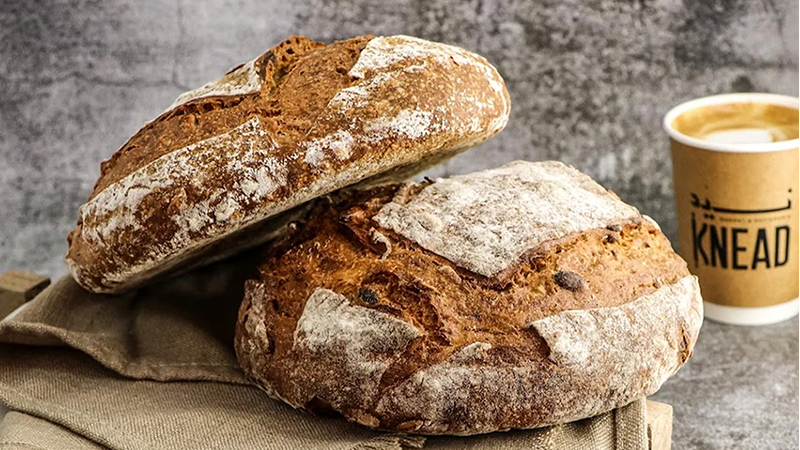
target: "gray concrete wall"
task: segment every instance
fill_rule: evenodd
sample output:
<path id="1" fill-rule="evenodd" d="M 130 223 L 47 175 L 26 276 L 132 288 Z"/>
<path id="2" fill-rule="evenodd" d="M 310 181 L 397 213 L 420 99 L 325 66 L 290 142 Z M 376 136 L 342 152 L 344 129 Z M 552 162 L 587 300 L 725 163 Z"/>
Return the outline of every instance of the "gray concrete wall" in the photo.
<path id="1" fill-rule="evenodd" d="M 514 159 L 560 159 L 585 171 L 660 222 L 672 240 L 676 235 L 668 149 L 659 121 L 671 104 L 712 93 L 750 90 L 797 94 L 798 72 L 797 2 L 777 0 L 703 0 L 561 1 L 351 0 L 296 2 L 290 0 L 218 2 L 176 1 L 90 1 L 20 2 L 0 1 L 0 269 L 23 268 L 54 276 L 64 273 L 65 236 L 76 221 L 77 208 L 87 197 L 99 171 L 99 163 L 121 146 L 144 122 L 161 112 L 180 92 L 217 77 L 236 63 L 248 60 L 294 32 L 327 41 L 366 33 L 385 34 L 403 33 L 459 45 L 483 54 L 498 67 L 508 84 L 513 104 L 510 124 L 500 136 L 434 170 L 432 175 L 448 175 L 497 166 Z"/>

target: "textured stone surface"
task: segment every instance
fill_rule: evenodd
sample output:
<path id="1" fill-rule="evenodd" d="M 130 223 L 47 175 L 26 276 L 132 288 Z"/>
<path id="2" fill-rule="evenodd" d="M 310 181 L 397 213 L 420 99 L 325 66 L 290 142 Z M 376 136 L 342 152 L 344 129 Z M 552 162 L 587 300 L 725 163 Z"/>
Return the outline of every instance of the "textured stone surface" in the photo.
<path id="1" fill-rule="evenodd" d="M 676 233 L 668 149 L 659 119 L 674 103 L 712 93 L 750 90 L 797 94 L 798 68 L 797 0 L 712 0 L 565 1 L 347 0 L 299 2 L 242 0 L 237 2 L 140 1 L 96 1 L 17 2 L 0 1 L 0 270 L 19 268 L 54 276 L 65 273 L 66 233 L 76 224 L 78 206 L 85 201 L 98 174 L 100 161 L 115 152 L 143 123 L 159 114 L 182 92 L 216 78 L 237 63 L 249 60 L 294 32 L 323 40 L 346 38 L 362 33 L 391 34 L 403 33 L 459 45 L 488 57 L 505 77 L 512 99 L 511 119 L 505 132 L 430 173 L 437 176 L 495 167 L 516 159 L 560 159 L 587 173 L 656 220 L 675 243 Z M 796 320 L 772 327 L 738 328 L 708 323 L 702 331 L 694 359 L 656 397 L 675 405 L 675 448 L 797 448 L 798 404 L 797 360 L 798 324 Z"/>
<path id="2" fill-rule="evenodd" d="M 516 159 L 560 159 L 589 174 L 662 224 L 673 242 L 676 236 L 668 150 L 659 120 L 672 104 L 697 96 L 743 89 L 797 94 L 797 1 L 680 1 L 675 0 L 502 2 L 439 0 L 350 0 L 298 2 L 244 0 L 233 4 L 178 1 L 109 2 L 55 1 L 44 8 L 33 2 L 0 2 L 0 218 L 0 269 L 11 267 L 36 270 L 52 276 L 64 273 L 65 236 L 77 219 L 77 207 L 86 199 L 99 171 L 99 161 L 110 156 L 145 122 L 165 110 L 180 93 L 217 78 L 235 64 L 248 61 L 292 33 L 303 33 L 325 41 L 364 33 L 389 34 L 404 33 L 463 46 L 486 56 L 504 75 L 512 97 L 512 117 L 505 132 L 481 146 L 432 171 L 435 176 L 491 168 Z"/>
<path id="3" fill-rule="evenodd" d="M 728 449 L 798 449 L 798 322 L 796 318 L 779 324 L 761 327 L 736 327 L 706 321 L 703 326 L 692 358 L 652 399 L 670 404 L 674 406 L 673 449 L 719 450 Z"/>

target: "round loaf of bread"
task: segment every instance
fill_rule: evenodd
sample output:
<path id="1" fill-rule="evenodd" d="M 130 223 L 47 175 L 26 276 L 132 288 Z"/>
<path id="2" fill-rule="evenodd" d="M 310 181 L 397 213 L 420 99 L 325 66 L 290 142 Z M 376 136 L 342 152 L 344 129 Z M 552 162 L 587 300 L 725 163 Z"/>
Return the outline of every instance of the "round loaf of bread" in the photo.
<path id="1" fill-rule="evenodd" d="M 459 48 L 405 36 L 381 37 L 364 36 L 327 45 L 294 36 L 250 62 L 233 68 L 219 80 L 181 95 L 162 115 L 147 124 L 101 167 L 101 174 L 87 203 L 81 207 L 78 225 L 69 235 L 70 246 L 66 261 L 73 276 L 83 287 L 96 292 L 116 292 L 130 289 L 164 273 L 218 259 L 266 240 L 297 212 L 272 220 L 267 220 L 313 198 L 377 176 L 402 178 L 489 138 L 505 126 L 509 112 L 509 96 L 500 75 L 484 58 Z"/>
<path id="2" fill-rule="evenodd" d="M 339 412 L 349 420 L 371 427 L 415 433 L 467 435 L 519 428 L 532 428 L 577 420 L 608 411 L 655 392 L 690 357 L 702 322 L 702 302 L 697 282 L 655 223 L 577 170 L 558 162 L 516 162 L 497 169 L 418 184 L 390 185 L 368 190 L 349 190 L 318 201 L 304 219 L 296 223 L 260 268 L 260 279 L 248 280 L 234 342 L 241 367 L 270 395 L 302 410 Z"/>

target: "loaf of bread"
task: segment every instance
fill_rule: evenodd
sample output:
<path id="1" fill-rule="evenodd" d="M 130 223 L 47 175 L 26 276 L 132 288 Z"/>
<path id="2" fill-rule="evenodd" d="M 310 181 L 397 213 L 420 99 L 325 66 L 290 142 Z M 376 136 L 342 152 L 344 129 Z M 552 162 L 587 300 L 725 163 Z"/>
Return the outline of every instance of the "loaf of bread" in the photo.
<path id="1" fill-rule="evenodd" d="M 241 366 L 270 395 L 297 408 L 318 412 L 338 412 L 351 421 L 375 428 L 425 434 L 466 435 L 518 428 L 533 428 L 585 418 L 616 408 L 652 393 L 690 357 L 702 322 L 702 302 L 697 282 L 655 223 L 577 170 L 558 162 L 517 162 L 492 170 L 420 184 L 389 185 L 366 190 L 349 190 L 318 200 L 303 219 L 290 225 L 290 231 L 265 260 L 258 279 L 248 281 L 234 343 Z"/>
<path id="2" fill-rule="evenodd" d="M 509 114 L 509 96 L 499 73 L 484 58 L 459 48 L 404 36 L 382 37 L 364 36 L 327 45 L 294 36 L 250 62 L 233 68 L 219 80 L 181 95 L 162 115 L 147 124 L 101 167 L 101 174 L 88 201 L 81 207 L 78 225 L 69 235 L 70 249 L 65 261 L 79 284 L 94 292 L 118 292 L 133 288 L 161 274 L 216 260 L 274 237 L 274 231 L 303 211 L 289 211 L 295 206 L 342 187 L 380 177 L 403 177 L 483 141 L 503 129 Z"/>

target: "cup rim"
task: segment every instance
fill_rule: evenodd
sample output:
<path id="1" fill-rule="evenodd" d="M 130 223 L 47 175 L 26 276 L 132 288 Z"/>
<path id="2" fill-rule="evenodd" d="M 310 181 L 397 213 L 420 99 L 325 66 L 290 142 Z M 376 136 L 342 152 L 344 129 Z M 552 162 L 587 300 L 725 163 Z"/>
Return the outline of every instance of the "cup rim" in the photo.
<path id="1" fill-rule="evenodd" d="M 785 95 L 764 93 L 734 93 L 709 96 L 688 101 L 675 106 L 663 117 L 663 128 L 671 138 L 687 146 L 708 150 L 731 153 L 761 153 L 797 149 L 800 145 L 800 139 L 795 139 L 770 143 L 754 144 L 730 144 L 707 141 L 691 137 L 680 132 L 671 126 L 676 117 L 690 110 L 706 106 L 733 103 L 748 103 L 755 102 L 788 107 L 800 110 L 800 98 Z"/>

